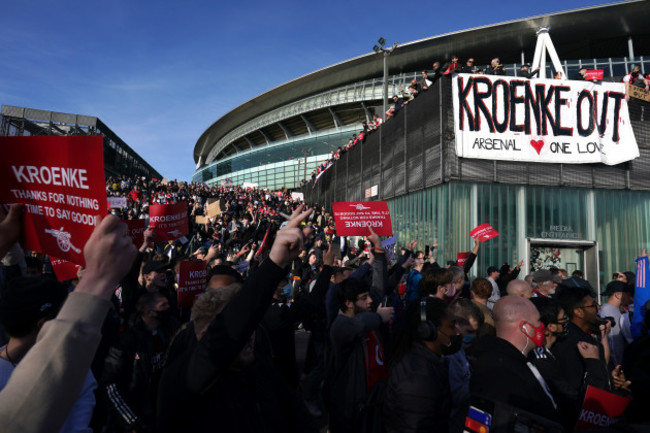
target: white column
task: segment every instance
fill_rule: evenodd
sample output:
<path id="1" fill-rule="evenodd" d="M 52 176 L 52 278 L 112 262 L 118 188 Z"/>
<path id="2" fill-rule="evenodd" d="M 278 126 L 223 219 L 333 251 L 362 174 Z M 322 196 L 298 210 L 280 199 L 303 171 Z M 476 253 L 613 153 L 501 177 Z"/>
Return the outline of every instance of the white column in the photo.
<path id="1" fill-rule="evenodd" d="M 519 186 L 517 193 L 517 248 L 518 260 L 524 259 L 523 273 L 522 278 L 529 273 L 530 266 L 529 262 L 529 255 L 527 250 L 526 233 L 526 186 Z"/>

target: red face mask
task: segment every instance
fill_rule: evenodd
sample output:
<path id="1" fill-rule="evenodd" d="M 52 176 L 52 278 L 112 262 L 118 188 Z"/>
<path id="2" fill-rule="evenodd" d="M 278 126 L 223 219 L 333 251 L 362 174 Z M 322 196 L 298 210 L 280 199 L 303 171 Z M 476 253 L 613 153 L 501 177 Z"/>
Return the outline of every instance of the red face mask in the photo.
<path id="1" fill-rule="evenodd" d="M 545 327 L 544 323 L 540 323 L 540 326 L 538 327 L 533 326 L 532 324 L 526 321 L 521 321 L 520 326 L 521 331 L 525 334 L 527 338 L 531 340 L 536 347 L 540 347 L 544 345 L 545 339 Z M 525 327 L 526 324 L 530 325 L 534 330 L 533 336 L 529 335 Z"/>

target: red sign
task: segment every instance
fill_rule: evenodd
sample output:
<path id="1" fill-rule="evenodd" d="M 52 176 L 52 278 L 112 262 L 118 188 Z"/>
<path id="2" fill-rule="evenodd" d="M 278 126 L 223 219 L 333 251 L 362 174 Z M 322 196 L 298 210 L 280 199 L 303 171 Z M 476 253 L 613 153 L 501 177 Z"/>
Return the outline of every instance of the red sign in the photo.
<path id="1" fill-rule="evenodd" d="M 617 421 L 623 414 L 631 399 L 630 397 L 622 397 L 604 390 L 599 389 L 591 386 L 588 386 L 583 405 L 574 431 L 580 431 L 586 429 L 597 429 L 609 426 Z"/>
<path id="2" fill-rule="evenodd" d="M 49 256 L 50 262 L 57 278 L 61 282 L 77 278 L 77 273 L 81 266 L 65 260 Z"/>
<path id="3" fill-rule="evenodd" d="M 83 248 L 95 227 L 97 217 L 106 214 L 106 196 L 103 157 L 103 136 L 77 136 L 61 137 L 39 136 L 17 137 L 0 137 L 0 147 L 2 154 L 0 161 L 0 203 L 25 203 L 24 240 L 26 249 L 46 253 L 84 266 Z"/>
<path id="4" fill-rule="evenodd" d="M 457 263 L 459 267 L 463 267 L 470 254 L 469 252 L 460 252 L 458 253 L 457 254 Z"/>
<path id="5" fill-rule="evenodd" d="M 121 222 L 126 224 L 128 228 L 128 233 L 137 249 L 140 247 L 144 241 L 144 238 L 143 234 L 145 230 L 145 219 L 136 219 L 134 220 L 122 220 Z"/>
<path id="6" fill-rule="evenodd" d="M 149 207 L 149 226 L 154 229 L 156 236 L 156 241 L 164 241 L 177 239 L 189 234 L 187 210 L 187 205 L 184 201 L 179 203 L 162 205 L 158 204 L 154 204 Z"/>
<path id="7" fill-rule="evenodd" d="M 387 204 L 385 201 L 375 201 L 373 202 L 336 202 L 332 203 L 332 207 L 336 225 L 336 232 L 338 236 L 366 236 L 370 234 L 368 226 L 372 227 L 376 234 L 380 236 L 392 236 L 392 225 Z"/>
<path id="8" fill-rule="evenodd" d="M 206 284 L 207 270 L 206 263 L 201 260 L 194 260 L 192 261 L 181 261 L 179 271 L 178 305 L 180 307 L 191 307 L 193 304 L 196 297 L 205 291 Z"/>
<path id="9" fill-rule="evenodd" d="M 478 226 L 472 230 L 468 235 L 473 238 L 478 238 L 481 243 L 492 238 L 499 236 L 499 233 L 487 223 Z"/>
<path id="10" fill-rule="evenodd" d="M 602 69 L 599 69 L 595 70 L 587 70 L 584 77 L 585 80 L 603 80 L 604 76 L 604 70 Z"/>

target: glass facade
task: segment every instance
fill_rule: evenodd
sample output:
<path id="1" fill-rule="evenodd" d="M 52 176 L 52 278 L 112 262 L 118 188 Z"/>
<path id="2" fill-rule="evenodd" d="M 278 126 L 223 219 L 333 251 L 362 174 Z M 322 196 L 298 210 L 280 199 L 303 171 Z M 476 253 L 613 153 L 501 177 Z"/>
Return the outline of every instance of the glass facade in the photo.
<path id="1" fill-rule="evenodd" d="M 482 244 L 472 272 L 473 276 L 484 276 L 486 268 L 491 265 L 499 266 L 504 263 L 514 264 L 532 254 L 547 253 L 563 254 L 578 269 L 585 264 L 573 249 L 549 245 L 546 249 L 527 252 L 526 238 L 542 239 L 559 243 L 569 241 L 598 241 L 600 278 L 600 285 L 607 284 L 615 271 L 636 271 L 635 259 L 644 247 L 650 244 L 650 191 L 580 189 L 582 188 L 555 188 L 536 186 L 451 182 L 388 200 L 394 232 L 399 236 L 399 244 L 417 239 L 420 250 L 437 238 L 439 245 L 437 257 L 440 263 L 456 259 L 456 252 L 471 251 L 474 242 L 467 234 L 482 222 L 491 224 L 500 235 Z M 523 269 L 530 270 L 528 262 Z"/>
<path id="2" fill-rule="evenodd" d="M 226 180 L 230 180 L 236 185 L 240 185 L 246 182 L 256 183 L 259 187 L 272 189 L 285 187 L 290 188 L 296 187 L 305 176 L 310 177 L 312 172 L 319 164 L 328 159 L 332 151 L 347 143 L 352 134 L 358 132 L 359 127 L 355 126 L 328 133 L 310 136 L 261 147 L 238 153 L 222 159 L 198 170 L 193 176 L 193 182 L 204 182 L 210 185 Z M 307 168 L 305 172 L 305 152 L 307 156 Z"/>

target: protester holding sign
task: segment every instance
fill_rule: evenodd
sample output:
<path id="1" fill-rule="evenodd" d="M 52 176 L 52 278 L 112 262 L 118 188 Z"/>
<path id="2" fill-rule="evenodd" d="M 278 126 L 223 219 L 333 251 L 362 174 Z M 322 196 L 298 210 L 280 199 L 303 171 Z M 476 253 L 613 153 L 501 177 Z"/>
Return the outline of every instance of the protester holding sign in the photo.
<path id="1" fill-rule="evenodd" d="M 56 318 L 43 326 L 35 344 L 18 364 L 5 388 L 0 393 L 0 423 L 6 431 L 38 432 L 59 431 L 82 387 L 94 353 L 101 336 L 99 332 L 104 318 L 110 306 L 109 300 L 118 281 L 127 271 L 135 254 L 135 249 L 126 233 L 126 227 L 118 222 L 117 218 L 108 215 L 93 232 L 84 249 L 86 268 L 85 276 L 68 298 Z M 20 221 L 11 218 L 8 225 L 6 220 L 0 223 L 1 229 L 7 228 L 18 235 L 21 231 Z"/>

